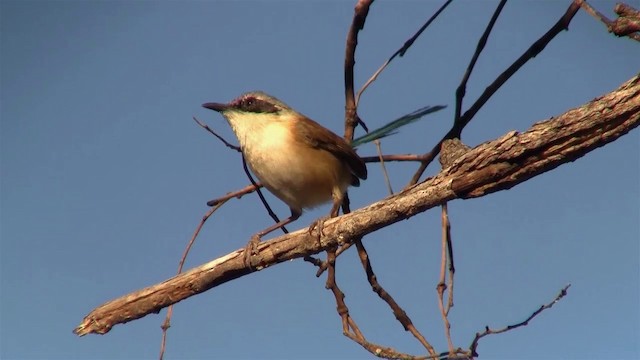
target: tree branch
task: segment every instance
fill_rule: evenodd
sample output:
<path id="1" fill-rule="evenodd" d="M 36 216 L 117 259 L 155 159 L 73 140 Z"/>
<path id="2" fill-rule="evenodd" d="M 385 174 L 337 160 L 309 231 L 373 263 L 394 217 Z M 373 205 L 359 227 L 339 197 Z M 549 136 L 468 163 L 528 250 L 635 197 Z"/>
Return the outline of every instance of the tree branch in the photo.
<path id="1" fill-rule="evenodd" d="M 640 79 L 637 75 L 616 90 L 559 116 L 536 124 L 524 133 L 510 132 L 498 139 L 482 144 L 467 152 L 436 176 L 428 179 L 397 194 L 340 217 L 328 220 L 324 227 L 324 235 L 319 241 L 305 229 L 261 243 L 258 248 L 261 266 L 253 270 L 246 268 L 243 261 L 243 250 L 238 250 L 155 285 L 134 292 L 103 304 L 91 312 L 74 331 L 78 335 L 93 333 L 105 334 L 116 324 L 128 322 L 159 311 L 163 308 L 227 282 L 281 262 L 314 254 L 353 240 L 457 198 L 470 198 L 483 196 L 498 191 L 508 189 L 533 177 L 575 160 L 593 150 L 617 139 L 640 125 Z"/>

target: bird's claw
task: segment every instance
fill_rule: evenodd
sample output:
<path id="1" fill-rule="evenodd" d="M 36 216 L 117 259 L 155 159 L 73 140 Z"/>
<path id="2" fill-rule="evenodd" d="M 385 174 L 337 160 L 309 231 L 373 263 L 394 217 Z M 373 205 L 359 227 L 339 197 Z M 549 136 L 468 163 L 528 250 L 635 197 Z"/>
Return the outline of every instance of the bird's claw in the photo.
<path id="1" fill-rule="evenodd" d="M 326 216 L 317 219 L 311 224 L 308 230 L 309 234 L 312 235 L 315 228 L 317 234 L 316 237 L 319 246 L 322 247 L 321 238 L 325 235 L 324 232 L 324 222 L 331 218 L 330 216 Z"/>

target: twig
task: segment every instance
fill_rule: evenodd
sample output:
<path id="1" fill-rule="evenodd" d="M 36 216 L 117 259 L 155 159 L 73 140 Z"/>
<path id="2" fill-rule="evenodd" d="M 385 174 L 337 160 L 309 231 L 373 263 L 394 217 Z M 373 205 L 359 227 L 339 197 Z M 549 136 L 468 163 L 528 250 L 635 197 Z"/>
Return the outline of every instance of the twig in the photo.
<path id="1" fill-rule="evenodd" d="M 241 150 L 238 146 L 231 144 L 225 140 L 222 136 L 219 135 L 214 131 L 207 125 L 198 120 L 195 116 L 193 116 L 193 120 L 200 126 L 212 134 L 222 142 L 223 142 L 225 146 L 238 152 L 241 152 Z"/>
<path id="2" fill-rule="evenodd" d="M 225 202 L 232 198 L 236 198 L 240 199 L 244 195 L 251 193 L 257 190 L 257 188 L 262 187 L 260 182 L 254 184 L 248 185 L 241 189 L 225 194 L 225 195 L 207 202 L 207 206 L 215 206 L 221 202 Z"/>
<path id="3" fill-rule="evenodd" d="M 510 77 L 528 61 L 540 53 L 550 41 L 562 31 L 568 29 L 568 26 L 580 7 L 575 1 L 568 8 L 561 18 L 542 36 L 489 85 L 469 109 L 460 117 L 459 121 L 455 121 L 452 127 L 446 135 L 434 146 L 430 152 L 424 154 L 424 159 L 420 166 L 413 176 L 408 186 L 417 183 L 427 167 L 439 153 L 442 142 L 447 139 L 459 138 L 462 131 L 480 109 Z"/>
<path id="4" fill-rule="evenodd" d="M 227 194 L 220 198 L 212 200 L 206 203 L 209 206 L 216 206 L 220 201 L 225 201 L 232 197 L 238 197 L 242 195 L 256 191 L 261 201 L 268 212 L 268 213 L 276 223 L 280 221 L 267 202 L 260 189 L 262 185 L 254 180 L 248 169 L 244 156 L 242 158 L 243 168 L 252 185 L 246 187 L 237 191 Z M 221 141 L 228 147 L 242 154 L 240 147 L 231 144 L 205 124 L 200 121 L 194 116 L 193 119 L 197 124 L 212 134 Z M 285 234 L 288 232 L 284 226 L 281 228 Z"/>
<path id="5" fill-rule="evenodd" d="M 319 268 L 316 273 L 316 277 L 320 277 L 327 269 L 328 263 L 326 260 L 325 262 L 321 262 L 318 266 Z M 350 248 L 353 244 L 354 243 L 345 243 L 347 244 L 343 244 L 337 249 L 336 253 L 336 257 L 338 257 L 345 251 Z"/>
<path id="6" fill-rule="evenodd" d="M 449 279 L 448 294 L 448 298 L 447 305 L 445 309 L 445 315 L 449 316 L 448 315 L 450 310 L 454 305 L 454 279 L 455 271 L 453 250 L 451 233 L 450 228 L 451 230 L 448 214 L 447 203 L 443 204 L 445 212 L 446 222 L 446 230 L 447 250 L 449 266 L 448 269 Z"/>
<path id="7" fill-rule="evenodd" d="M 424 161 L 425 158 L 424 155 L 408 154 L 392 154 L 390 155 L 374 156 L 364 157 L 360 157 L 367 163 L 371 163 L 383 161 L 388 162 L 409 162 Z"/>
<path id="8" fill-rule="evenodd" d="M 416 328 L 407 314 L 397 303 L 389 293 L 378 283 L 377 278 L 372 268 L 368 254 L 362 243 L 361 238 L 356 238 L 354 241 L 358 250 L 358 254 L 372 289 L 379 297 L 387 303 L 392 310 L 397 320 L 401 323 L 405 330 L 409 332 L 426 348 L 430 355 L 434 358 L 438 356 L 433 347 Z"/>
<path id="9" fill-rule="evenodd" d="M 451 254 L 448 250 L 451 244 L 449 236 L 450 233 L 449 228 L 449 224 L 447 210 L 447 205 L 445 202 L 442 206 L 442 241 L 441 262 L 440 279 L 437 286 L 438 302 L 439 307 L 443 321 L 445 334 L 448 344 L 449 356 L 455 356 L 455 351 L 450 332 L 451 325 L 448 319 L 449 302 L 446 310 L 444 304 L 444 293 L 447 288 L 449 289 L 448 298 L 451 301 L 453 285 L 447 286 L 445 273 L 446 273 L 447 264 L 450 263 Z M 449 280 L 453 280 L 451 276 Z"/>
<path id="10" fill-rule="evenodd" d="M 393 348 L 381 346 L 377 344 L 367 341 L 352 317 L 350 316 L 348 307 L 344 301 L 344 294 L 338 286 L 335 280 L 335 273 L 336 253 L 335 249 L 327 249 L 327 265 L 328 274 L 325 287 L 333 292 L 336 303 L 336 309 L 341 319 L 343 334 L 361 346 L 372 354 L 381 358 L 394 359 L 426 359 L 427 357 L 412 355 L 398 352 Z M 428 357 L 429 358 L 437 358 L 437 355 Z"/>
<path id="11" fill-rule="evenodd" d="M 384 161 L 384 159 L 381 148 L 381 144 L 380 140 L 375 140 L 374 143 L 376 145 L 376 149 L 378 153 L 378 157 L 385 181 L 389 195 L 393 195 L 393 191 L 389 176 Z"/>
<path id="12" fill-rule="evenodd" d="M 248 167 L 245 159 L 243 155 L 242 160 L 243 168 L 246 175 L 254 187 L 263 205 L 267 211 L 270 216 L 274 221 L 276 223 L 281 222 L 275 213 L 274 213 L 263 194 L 258 183 L 254 179 L 251 174 Z M 288 230 L 282 225 L 281 229 L 283 233 L 288 234 Z"/>
<path id="13" fill-rule="evenodd" d="M 344 300 L 344 293 L 339 288 L 335 280 L 335 270 L 336 254 L 335 249 L 328 249 L 327 253 L 328 273 L 325 288 L 331 290 L 335 298 L 338 313 L 341 319 L 343 334 L 348 334 L 352 332 L 355 337 L 359 339 L 365 339 L 356 324 L 351 321 L 348 308 Z"/>
<path id="14" fill-rule="evenodd" d="M 200 222 L 195 230 L 184 251 L 178 266 L 177 274 L 180 274 L 182 272 L 184 264 L 189 253 L 198 235 L 205 223 L 211 215 L 221 207 L 227 200 L 225 200 L 220 202 L 214 207 L 208 210 L 202 218 Z M 162 332 L 162 337 L 160 349 L 159 359 L 162 360 L 165 352 L 166 344 L 167 332 L 171 325 L 170 324 L 171 319 L 174 305 L 172 303 L 168 308 L 166 316 L 164 321 L 161 326 Z"/>
<path id="15" fill-rule="evenodd" d="M 422 26 L 413 36 L 406 41 L 401 48 L 400 48 L 388 59 L 383 64 L 366 82 L 361 88 L 358 92 L 356 96 L 355 105 L 357 107 L 360 101 L 360 98 L 363 92 L 367 89 L 369 85 L 375 81 L 378 77 L 386 68 L 396 56 L 402 57 L 406 52 L 413 44 L 422 33 L 444 10 L 453 0 L 447 0 Z"/>
<path id="16" fill-rule="evenodd" d="M 481 53 L 484 49 L 488 38 L 501 12 L 505 5 L 507 0 L 501 0 L 493 14 L 488 24 L 479 40 L 473 55 L 468 65 L 462 80 L 456 91 L 456 102 L 454 124 L 460 121 L 462 105 L 462 101 L 466 93 L 466 86 L 469 78 Z"/>
<path id="17" fill-rule="evenodd" d="M 506 332 L 515 329 L 519 327 L 528 325 L 529 322 L 543 311 L 550 308 L 558 302 L 565 296 L 567 295 L 567 291 L 571 284 L 567 284 L 564 288 L 561 289 L 560 293 L 556 296 L 554 300 L 547 304 L 543 305 L 535 311 L 525 320 L 519 323 L 513 325 L 509 325 L 501 329 L 493 330 L 486 326 L 484 331 L 481 333 L 476 333 L 474 338 L 469 349 L 470 349 L 472 356 L 477 357 L 478 355 L 476 351 L 479 341 L 482 337 L 493 334 L 497 334 Z"/>

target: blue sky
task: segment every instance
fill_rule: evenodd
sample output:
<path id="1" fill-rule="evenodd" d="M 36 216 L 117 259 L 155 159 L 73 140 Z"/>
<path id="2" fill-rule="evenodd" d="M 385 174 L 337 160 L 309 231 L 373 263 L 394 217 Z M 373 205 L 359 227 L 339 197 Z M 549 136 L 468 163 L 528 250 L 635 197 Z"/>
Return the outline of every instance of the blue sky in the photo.
<path id="1" fill-rule="evenodd" d="M 0 357 L 4 359 L 134 359 L 157 358 L 164 312 L 113 329 L 108 335 L 78 338 L 70 332 L 89 311 L 103 302 L 173 276 L 184 246 L 207 207 L 206 201 L 247 184 L 239 158 L 190 120 L 195 114 L 230 140 L 235 140 L 223 118 L 199 105 L 211 101 L 228 101 L 244 91 L 259 89 L 272 94 L 340 134 L 343 128 L 343 66 L 345 37 L 354 10 L 352 1 L 1 1 L 1 292 Z M 637 129 L 614 143 L 512 189 L 478 199 L 450 202 L 457 270 L 454 308 L 450 316 L 455 345 L 465 348 L 484 326 L 500 327 L 523 320 L 540 305 L 551 300 L 565 284 L 572 283 L 568 297 L 524 328 L 483 339 L 478 349 L 482 358 L 608 358 L 631 359 L 640 357 L 639 270 L 639 137 Z M 235 358 L 371 358 L 368 353 L 342 335 L 333 297 L 308 263 L 292 261 L 234 281 L 182 302 L 176 306 L 166 354 L 167 359 Z M 638 72 L 638 43 L 609 35 L 601 24 L 580 11 L 569 28 L 504 86 L 464 131 L 463 141 L 472 146 L 557 115 L 614 89 Z M 417 41 L 404 58 L 396 59 L 362 98 L 359 113 L 371 128 L 425 105 L 448 104 L 449 108 L 383 141 L 385 153 L 421 153 L 430 148 L 450 126 L 456 88 L 477 41 L 494 8 L 494 1 L 458 1 Z M 435 293 L 439 262 L 439 211 L 430 211 L 365 238 L 379 280 L 440 352 L 446 349 Z M 569 1 L 516 1 L 507 5 L 469 82 L 467 105 L 501 72 L 564 13 Z M 357 50 L 356 85 L 361 85 L 441 4 L 435 1 L 374 2 Z M 369 340 L 412 353 L 424 352 L 395 320 L 389 308 L 372 293 L 353 250 L 339 258 L 338 279 L 354 318 Z M 255 195 L 230 202 L 207 223 L 186 265 L 195 266 L 244 246 L 250 235 L 271 223 Z M 352 207 L 360 207 L 387 196 L 379 167 L 369 164 L 369 179 L 351 193 Z M 395 190 L 404 187 L 416 164 L 389 164 Z M 305 214 L 292 229 L 302 228 L 330 210 L 327 205 Z M 614 1 L 592 1 L 594 6 L 611 16 Z M 269 196 L 275 211 L 287 216 L 286 206 Z M 375 154 L 373 146 L 362 146 L 360 154 Z"/>

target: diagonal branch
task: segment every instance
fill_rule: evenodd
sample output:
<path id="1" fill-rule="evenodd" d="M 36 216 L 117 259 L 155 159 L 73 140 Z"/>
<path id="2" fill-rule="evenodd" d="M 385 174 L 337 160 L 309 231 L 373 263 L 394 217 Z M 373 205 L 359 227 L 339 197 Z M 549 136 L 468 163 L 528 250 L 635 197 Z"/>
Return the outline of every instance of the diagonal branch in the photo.
<path id="1" fill-rule="evenodd" d="M 472 357 L 477 357 L 478 355 L 476 351 L 477 349 L 479 340 L 483 337 L 494 334 L 498 334 L 506 332 L 523 326 L 527 326 L 529 322 L 545 310 L 549 309 L 552 307 L 567 295 L 567 291 L 571 284 L 569 284 L 562 288 L 558 295 L 549 303 L 541 306 L 528 317 L 528 318 L 521 322 L 516 324 L 510 325 L 498 330 L 490 329 L 487 325 L 482 333 L 477 333 L 469 349 Z"/>
<path id="2" fill-rule="evenodd" d="M 523 66 L 530 60 L 536 56 L 559 34 L 563 31 L 568 29 L 568 26 L 580 7 L 575 0 L 571 3 L 563 16 L 542 36 L 533 44 L 516 60 L 492 82 L 466 112 L 458 118 L 456 118 L 452 127 L 432 149 L 432 150 L 424 155 L 424 159 L 410 181 L 410 185 L 417 183 L 429 164 L 438 154 L 443 141 L 449 139 L 459 138 L 463 130 L 476 114 L 484 105 L 508 80 L 512 76 Z"/>
<path id="3" fill-rule="evenodd" d="M 459 86 L 456 91 L 456 102 L 454 120 L 456 122 L 460 121 L 462 108 L 462 101 L 466 93 L 466 88 L 468 81 L 480 55 L 485 47 L 490 34 L 500 14 L 506 3 L 506 0 L 501 0 L 493 14 L 484 32 L 480 38 L 476 47 L 476 49 L 471 59 Z"/>
<path id="4" fill-rule="evenodd" d="M 415 34 L 404 43 L 402 47 L 397 50 L 390 58 L 386 60 L 383 64 L 365 83 L 361 88 L 356 95 L 355 102 L 356 108 L 360 101 L 361 96 L 368 86 L 374 82 L 378 77 L 394 59 L 398 56 L 403 57 L 408 50 L 413 44 L 417 39 L 426 29 L 448 6 L 453 0 L 447 0 L 421 27 Z"/>
<path id="5" fill-rule="evenodd" d="M 328 220 L 324 227 L 324 235 L 319 241 L 305 229 L 264 242 L 258 248 L 261 264 L 271 266 L 281 262 L 314 254 L 337 246 L 349 239 L 356 239 L 379 229 L 409 218 L 451 200 L 478 197 L 513 187 L 533 177 L 580 158 L 595 149 L 614 141 L 640 125 L 640 78 L 636 75 L 616 90 L 556 117 L 534 124 L 527 132 L 519 133 L 512 131 L 495 140 L 482 144 L 467 152 L 439 174 L 401 192 L 346 215 Z M 90 313 L 74 331 L 78 336 L 93 333 L 104 334 L 117 324 L 128 322 L 159 311 L 163 308 L 197 294 L 260 269 L 249 270 L 243 263 L 243 250 L 238 250 L 158 284 L 139 290 L 103 304 Z"/>

